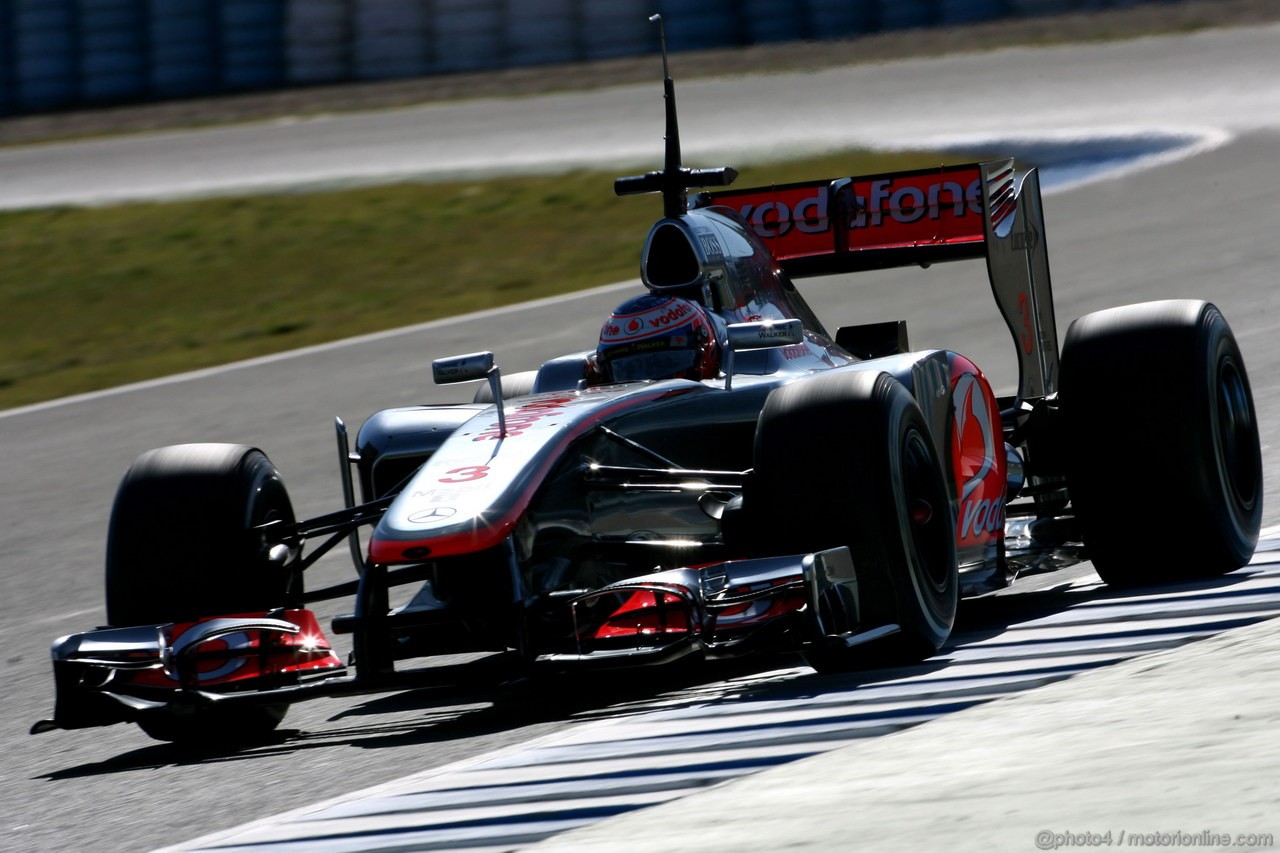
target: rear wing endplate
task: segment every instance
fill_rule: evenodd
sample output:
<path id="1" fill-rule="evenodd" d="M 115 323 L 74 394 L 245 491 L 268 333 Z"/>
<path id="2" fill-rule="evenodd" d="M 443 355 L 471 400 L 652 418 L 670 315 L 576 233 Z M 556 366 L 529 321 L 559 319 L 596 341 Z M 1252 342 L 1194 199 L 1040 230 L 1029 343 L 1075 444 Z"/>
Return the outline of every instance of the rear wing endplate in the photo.
<path id="1" fill-rule="evenodd" d="M 767 246 L 789 276 L 800 277 L 872 270 L 985 257 L 993 294 L 1014 340 L 1019 360 L 1019 400 L 1042 398 L 1057 391 L 1058 347 L 1037 170 L 1018 171 L 1011 159 L 959 166 L 702 194 L 696 206 L 730 207 Z"/>

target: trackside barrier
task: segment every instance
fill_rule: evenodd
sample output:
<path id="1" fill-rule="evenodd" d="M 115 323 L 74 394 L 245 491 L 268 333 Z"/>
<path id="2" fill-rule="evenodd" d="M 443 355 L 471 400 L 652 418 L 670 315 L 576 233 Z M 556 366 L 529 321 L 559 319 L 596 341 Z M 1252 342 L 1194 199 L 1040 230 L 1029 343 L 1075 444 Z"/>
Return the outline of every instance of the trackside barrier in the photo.
<path id="1" fill-rule="evenodd" d="M 434 71 L 446 72 L 479 70 L 498 67 L 506 64 L 507 47 L 504 43 L 504 17 L 507 13 L 505 0 L 435 0 L 434 9 L 435 42 Z"/>
<path id="2" fill-rule="evenodd" d="M 62 105 L 78 97 L 77 77 L 78 24 L 73 3 L 69 0 L 9 0 L 8 18 L 10 27 L 9 64 L 14 87 L 12 101 L 18 110 L 42 110 Z"/>
<path id="3" fill-rule="evenodd" d="M 651 3 L 646 0 L 611 0 L 611 2 L 578 4 L 578 19 L 580 23 L 582 58 L 589 60 L 641 54 L 655 50 L 657 42 L 653 26 L 648 23 L 647 18 L 652 12 Z"/>
<path id="4" fill-rule="evenodd" d="M 507 62 L 511 65 L 520 66 L 573 61 L 582 55 L 580 43 L 582 36 L 581 28 L 577 20 L 577 4 L 572 0 L 525 0 L 519 3 L 509 3 L 502 23 Z"/>
<path id="5" fill-rule="evenodd" d="M 668 47 L 671 51 L 726 47 L 744 43 L 746 40 L 742 25 L 743 21 L 737 13 L 739 5 L 735 0 L 662 0 L 657 6 L 659 12 L 663 15 Z"/>
<path id="6" fill-rule="evenodd" d="M 221 45 L 221 87 L 230 90 L 271 88 L 285 82 L 284 45 L 284 3 L 265 3 L 260 0 L 221 0 L 218 23 Z"/>
<path id="7" fill-rule="evenodd" d="M 655 10 L 664 14 L 669 48 L 675 51 L 805 39 L 846 38 L 876 31 L 970 23 L 1002 17 L 1024 17 L 1172 0 L 491 0 L 0 0 L 0 116 L 114 103 L 357 80 L 395 78 L 655 53 L 656 31 L 646 20 Z"/>
<path id="8" fill-rule="evenodd" d="M 935 3 L 931 0 L 895 0 L 878 4 L 879 22 L 880 29 L 887 30 L 903 29 L 922 26 L 930 26 L 936 23 Z"/>
<path id="9" fill-rule="evenodd" d="M 293 3 L 288 8 L 284 27 L 285 61 L 288 83 L 306 84 L 355 78 L 354 48 L 351 37 L 354 28 L 354 8 L 344 0 L 311 0 L 306 3 Z"/>
<path id="10" fill-rule="evenodd" d="M 220 91 L 221 83 L 218 19 L 209 0 L 150 0 L 147 5 L 146 33 L 150 44 L 147 60 L 151 93 L 159 98 L 201 95 Z"/>
<path id="11" fill-rule="evenodd" d="M 13 101 L 14 91 L 14 77 L 12 71 L 12 64 L 9 60 L 12 56 L 12 27 L 8 8 L 0 8 L 0 116 L 13 112 L 15 106 Z"/>
<path id="12" fill-rule="evenodd" d="M 145 5 L 137 0 L 98 0 L 81 3 L 79 65 L 78 72 L 81 83 L 81 96 L 88 101 L 117 101 L 141 98 L 147 94 L 146 45 L 144 40 L 146 12 Z"/>
<path id="13" fill-rule="evenodd" d="M 796 3 L 791 0 L 743 0 L 741 6 L 745 39 L 750 43 L 764 43 L 802 40 L 810 37 L 809 11 L 804 3 Z"/>
<path id="14" fill-rule="evenodd" d="M 360 79 L 401 78 L 426 74 L 432 66 L 432 20 L 423 4 L 406 4 L 400 0 L 364 0 L 355 4 L 348 23 L 349 29 L 340 36 L 350 44 L 352 60 L 351 76 Z M 291 3 L 291 15 L 300 14 L 304 4 Z"/>
<path id="15" fill-rule="evenodd" d="M 808 21 L 811 34 L 816 33 L 829 38 L 844 38 L 873 32 L 880 28 L 880 17 L 875 3 L 851 3 L 846 0 L 811 0 L 808 4 Z"/>

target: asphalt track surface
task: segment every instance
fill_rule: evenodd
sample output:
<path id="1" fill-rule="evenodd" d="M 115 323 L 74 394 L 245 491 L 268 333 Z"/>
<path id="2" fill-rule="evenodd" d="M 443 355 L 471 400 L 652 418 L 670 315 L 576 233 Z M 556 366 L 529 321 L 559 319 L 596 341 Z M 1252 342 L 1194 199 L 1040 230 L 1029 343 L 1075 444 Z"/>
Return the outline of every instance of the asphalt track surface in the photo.
<path id="1" fill-rule="evenodd" d="M 547 740 L 594 743 L 588 727 L 664 709 L 745 714 L 744 697 L 830 706 L 842 720 L 877 699 L 854 686 L 923 677 L 922 672 L 821 679 L 790 660 L 658 678 L 511 687 L 462 695 L 429 693 L 312 702 L 292 709 L 280 742 L 232 755 L 182 751 L 152 742 L 129 726 L 28 737 L 26 727 L 49 711 L 52 693 L 47 654 L 52 638 L 101 623 L 101 548 L 114 485 L 133 457 L 149 447 L 195 440 L 246 442 L 264 447 L 283 470 L 300 513 L 322 513 L 340 502 L 330 418 L 340 414 L 353 424 L 380 407 L 457 397 L 430 385 L 428 362 L 441 355 L 493 346 L 507 370 L 530 368 L 549 356 L 590 346 L 602 316 L 631 288 L 624 287 L 464 320 L 0 416 L 0 515 L 5 521 L 0 549 L 0 640 L 6 653 L 0 846 L 15 850 L 144 850 L 215 832 L 412 774 L 474 766 Z M 685 121 L 687 161 L 695 158 L 694 137 L 790 126 L 791 142 L 808 144 L 846 92 L 861 131 L 892 145 L 908 135 L 1113 137 L 1149 128 L 1199 141 L 1201 153 L 1053 193 L 1046 201 L 1047 234 L 1060 327 L 1087 310 L 1149 299 L 1204 296 L 1219 304 L 1237 332 L 1255 388 L 1267 471 L 1275 465 L 1280 405 L 1275 223 L 1279 222 L 1280 62 L 1273 48 L 1280 29 L 1270 27 L 1045 51 L 1020 50 L 780 78 L 737 80 L 686 87 L 712 93 Z M 1040 580 L 968 610 L 955 648 L 924 671 L 941 678 L 978 643 L 1015 648 L 1025 639 L 1068 644 L 1089 668 L 1233 628 L 1274 615 L 1280 595 L 1266 551 L 1258 564 L 1224 580 L 1179 591 L 1113 598 L 1084 568 Z M 803 289 L 830 324 L 907 318 L 913 344 L 958 349 L 985 367 L 998 385 L 1010 383 L 1011 343 L 994 310 L 980 264 L 964 264 L 807 284 Z M 537 100 L 549 128 L 589 122 L 622 129 L 591 135 L 596 144 L 636 139 L 655 161 L 661 101 L 641 107 L 643 130 L 602 111 L 610 100 Z M 531 109 L 525 102 L 490 102 L 474 109 L 473 149 L 512 150 L 507 109 L 517 125 Z M 1070 676 L 1056 661 L 983 665 L 989 685 Z M 1143 395 L 1147 377 L 1127 376 L 1119 365 L 1116 379 L 1134 385 L 1133 416 L 1160 422 L 1159 401 Z M 466 817 L 479 845 L 513 822 L 498 808 Z M 875 737 L 927 736 L 931 711 L 905 712 L 920 729 L 884 724 Z M 316 568 L 326 580 L 345 579 L 351 568 L 335 558 Z M 1268 479 L 1266 524 L 1280 519 L 1274 477 Z M 369 115 L 363 129 L 375 139 L 395 136 Z M 1075 616 L 1118 607 L 1119 621 Z M 969 699 L 945 709 L 963 720 Z M 58 173 L 57 161 L 23 168 Z M 1149 536 L 1194 535 L 1194 531 L 1148 531 Z M 823 726 L 821 715 L 788 726 Z M 586 811 L 599 818 L 623 809 Z"/>
<path id="2" fill-rule="evenodd" d="M 907 849 L 929 849 L 947 834 L 921 837 L 909 827 L 930 818 L 930 784 L 945 792 L 951 812 L 964 812 L 965 772 L 981 779 L 987 766 L 993 782 L 1005 765 L 999 750 L 1035 753 L 1012 738 L 979 744 L 948 736 L 945 759 L 927 730 L 913 733 L 913 753 L 894 762 L 895 745 L 876 741 L 930 722 L 953 727 L 967 723 L 965 712 L 1004 698 L 1035 707 L 1039 688 L 1084 675 L 1066 693 L 1132 658 L 1178 649 L 1195 640 L 1280 615 L 1280 554 L 1266 549 L 1250 568 L 1224 579 L 1157 590 L 1112 593 L 1090 571 L 1061 574 L 1035 588 L 975 602 L 946 650 L 923 664 L 863 676 L 819 678 L 805 665 L 774 666 L 593 719 L 521 746 L 431 771 L 178 847 L 182 850 L 233 851 L 509 850 L 545 841 L 552 850 L 773 850 L 793 846 L 832 851 L 854 837 L 858 849 L 898 848 L 904 836 L 914 835 Z M 1266 741 L 1241 745 L 1258 768 L 1222 785 L 1222 790 L 1249 791 L 1240 804 L 1263 815 L 1207 810 L 1109 824 L 1150 831 L 1232 826 L 1259 833 L 1276 829 L 1266 817 L 1279 786 L 1264 777 L 1275 756 Z M 1038 829 L 1075 826 L 1080 832 L 1105 826 L 1100 812 L 1050 812 L 970 838 L 969 849 L 1028 849 Z M 1137 731 L 1150 743 L 1164 734 L 1114 708 L 1113 732 L 1094 730 L 1092 735 L 1116 750 Z M 983 709 L 1008 731 L 1027 731 L 1026 715 L 1006 708 L 1001 721 L 998 709 Z M 1064 755 L 1039 755 L 1055 785 L 1062 785 Z M 748 786 L 730 785 L 681 803 L 676 801 L 760 773 Z M 904 802 L 925 813 L 904 821 L 894 808 Z M 1231 710 L 1261 718 L 1255 700 L 1239 703 Z M 1007 811 L 1026 791 L 1000 790 Z M 947 776 L 929 772 L 929 760 L 952 764 Z M 1112 786 L 1093 783 L 1094 798 L 1110 799 Z M 826 795 L 819 821 L 809 801 Z M 642 810 L 669 803 L 662 818 Z M 1118 764 L 1105 769 L 1130 776 L 1133 768 Z M 1167 707 L 1182 710 L 1176 686 Z M 879 793 L 878 808 L 862 802 Z M 1147 717 L 1154 722 L 1162 709 L 1151 708 Z M 1207 761 L 1221 761 L 1221 745 Z M 622 815 L 624 830 L 608 822 Z M 1127 796 L 1143 799 L 1141 785 Z M 1266 624 L 1273 645 L 1280 636 Z M 1280 549 L 1280 537 L 1263 546 Z"/>

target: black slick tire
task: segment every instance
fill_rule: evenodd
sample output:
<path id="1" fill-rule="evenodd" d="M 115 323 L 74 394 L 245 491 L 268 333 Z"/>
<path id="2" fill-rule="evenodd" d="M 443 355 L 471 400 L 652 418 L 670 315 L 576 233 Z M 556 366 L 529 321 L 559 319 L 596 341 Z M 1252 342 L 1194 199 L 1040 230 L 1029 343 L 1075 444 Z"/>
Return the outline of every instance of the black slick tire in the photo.
<path id="1" fill-rule="evenodd" d="M 1245 566 L 1256 547 L 1262 512 L 1262 471 L 1258 423 L 1243 358 L 1229 325 L 1214 304 L 1195 300 L 1172 300 L 1124 306 L 1088 314 L 1075 321 L 1067 332 L 1061 363 L 1060 402 L 1066 429 L 1069 490 L 1087 550 L 1099 574 L 1109 585 L 1130 586 L 1214 576 Z"/>
<path id="2" fill-rule="evenodd" d="M 778 554 L 796 554 L 843 546 L 850 548 L 858 580 L 862 630 L 892 623 L 900 626 L 900 632 L 876 643 L 849 648 L 835 643 L 810 647 L 805 658 L 821 672 L 918 661 L 935 653 L 948 639 L 956 614 L 959 588 L 954 533 L 954 513 L 941 464 L 924 417 L 907 389 L 887 374 L 862 371 L 824 375 L 785 386 L 771 393 L 760 415 L 756 435 L 754 472 L 746 498 L 750 517 L 767 541 L 764 550 Z"/>
<path id="3" fill-rule="evenodd" d="M 295 518 L 284 483 L 274 465 L 258 449 L 230 444 L 188 444 L 161 448 L 142 454 L 127 472 L 117 492 L 109 527 L 106 566 L 106 607 L 109 624 L 119 627 L 195 620 L 202 617 L 264 611 L 296 603 L 302 594 L 301 581 L 268 560 L 264 534 L 255 528 L 272 520 L 290 524 Z M 209 708 L 186 714 L 152 714 L 139 722 L 149 735 L 161 740 L 214 742 L 252 740 L 268 734 L 281 721 L 287 705 L 227 709 Z"/>

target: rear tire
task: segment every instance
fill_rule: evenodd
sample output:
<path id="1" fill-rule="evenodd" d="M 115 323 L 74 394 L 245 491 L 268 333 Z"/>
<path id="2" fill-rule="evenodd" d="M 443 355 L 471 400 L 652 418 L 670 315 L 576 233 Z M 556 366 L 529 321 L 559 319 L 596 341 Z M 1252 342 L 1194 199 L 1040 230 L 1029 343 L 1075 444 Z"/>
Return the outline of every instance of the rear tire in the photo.
<path id="1" fill-rule="evenodd" d="M 939 458 L 924 417 L 908 390 L 889 375 L 865 372 L 831 374 L 793 383 L 772 392 L 761 413 L 756 436 L 754 476 L 745 503 L 755 528 L 765 530 L 766 552 L 789 555 L 848 545 L 858 578 L 861 630 L 895 622 L 900 633 L 866 647 L 814 646 L 805 655 L 818 671 L 842 671 L 870 666 L 918 661 L 935 653 L 948 639 L 956 614 L 959 588 L 952 503 Z"/>
<path id="2" fill-rule="evenodd" d="M 1215 305 L 1197 300 L 1173 300 L 1124 306 L 1089 314 L 1073 322 L 1066 336 L 1061 363 L 1060 399 L 1067 435 L 1068 486 L 1089 555 L 1102 579 L 1111 585 L 1128 586 L 1219 575 L 1247 564 L 1257 543 L 1262 511 L 1262 471 L 1258 424 L 1244 362 L 1231 329 Z"/>
<path id="3" fill-rule="evenodd" d="M 126 626 L 191 621 L 204 617 L 263 611 L 300 602 L 303 582 L 267 559 L 267 543 L 256 526 L 272 521 L 293 523 L 294 515 L 288 494 L 276 468 L 261 451 L 240 445 L 193 444 L 165 447 L 142 454 L 126 474 L 117 493 L 109 527 L 106 567 L 106 611 L 111 626 Z M 260 739 L 278 725 L 288 705 L 230 709 L 209 708 L 186 714 L 151 715 L 139 724 L 153 738 L 172 741 L 239 741 Z"/>

